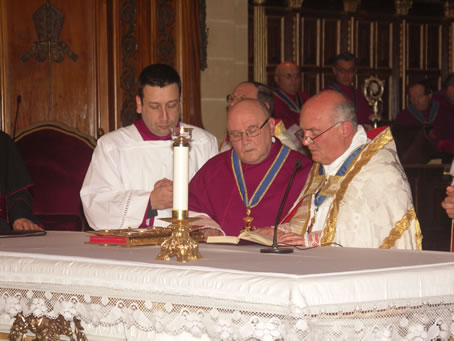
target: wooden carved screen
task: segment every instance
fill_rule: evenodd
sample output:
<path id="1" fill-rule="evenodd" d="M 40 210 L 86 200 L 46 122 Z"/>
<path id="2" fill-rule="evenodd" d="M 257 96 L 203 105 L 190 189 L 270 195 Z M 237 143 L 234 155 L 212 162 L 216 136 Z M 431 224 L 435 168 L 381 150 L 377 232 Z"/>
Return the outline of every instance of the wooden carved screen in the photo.
<path id="1" fill-rule="evenodd" d="M 135 98 L 137 78 L 143 67 L 152 63 L 166 63 L 172 65 L 180 74 L 183 84 L 183 121 L 201 126 L 200 97 L 200 36 L 199 3 L 204 4 L 204 0 L 195 1 L 173 0 L 81 0 L 77 1 L 55 0 L 0 0 L 0 128 L 13 135 L 17 98 L 21 96 L 20 114 L 17 121 L 17 129 L 25 127 L 36 121 L 57 120 L 95 137 L 133 122 L 137 118 Z M 31 50 L 29 58 L 23 57 Z"/>
<path id="2" fill-rule="evenodd" d="M 452 58 L 452 31 L 453 21 L 451 17 L 430 18 L 415 16 L 396 15 L 395 13 L 381 13 L 377 14 L 363 10 L 359 12 L 350 12 L 330 10 L 307 10 L 300 2 L 299 8 L 280 7 L 251 4 L 250 17 L 250 25 L 255 29 L 250 34 L 250 56 L 250 77 L 274 87 L 273 74 L 276 66 L 282 61 L 291 60 L 302 67 L 302 89 L 312 95 L 325 88 L 333 79 L 331 68 L 333 58 L 340 52 L 349 51 L 357 56 L 357 74 L 354 85 L 361 89 L 365 79 L 372 75 L 376 76 L 385 81 L 385 91 L 383 97 L 383 116 L 391 120 L 406 106 L 406 88 L 409 82 L 416 79 L 427 78 L 431 79 L 435 91 L 441 86 L 441 78 L 454 70 Z M 264 44 L 257 44 L 257 40 L 263 40 Z"/>

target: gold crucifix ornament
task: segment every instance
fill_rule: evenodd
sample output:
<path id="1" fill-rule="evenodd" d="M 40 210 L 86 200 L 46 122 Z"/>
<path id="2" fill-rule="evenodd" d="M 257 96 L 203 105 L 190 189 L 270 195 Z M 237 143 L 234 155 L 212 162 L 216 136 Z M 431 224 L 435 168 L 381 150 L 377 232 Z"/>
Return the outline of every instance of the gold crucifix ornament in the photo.
<path id="1" fill-rule="evenodd" d="M 246 215 L 247 213 L 247 216 L 243 218 L 244 222 L 245 222 L 245 226 L 242 232 L 248 232 L 252 231 L 256 229 L 255 227 L 251 227 L 251 224 L 254 219 L 254 218 L 250 216 L 251 212 L 250 208 L 247 208 Z"/>

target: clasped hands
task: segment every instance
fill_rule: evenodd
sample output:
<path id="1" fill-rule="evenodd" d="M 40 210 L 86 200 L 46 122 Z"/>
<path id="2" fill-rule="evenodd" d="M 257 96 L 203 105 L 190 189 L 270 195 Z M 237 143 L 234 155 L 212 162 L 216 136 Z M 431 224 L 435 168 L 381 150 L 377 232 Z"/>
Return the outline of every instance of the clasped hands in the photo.
<path id="1" fill-rule="evenodd" d="M 162 178 L 164 179 L 159 180 L 155 183 L 154 188 L 150 195 L 150 201 L 152 208 L 158 210 L 172 208 L 173 206 L 173 182 L 166 178 Z"/>

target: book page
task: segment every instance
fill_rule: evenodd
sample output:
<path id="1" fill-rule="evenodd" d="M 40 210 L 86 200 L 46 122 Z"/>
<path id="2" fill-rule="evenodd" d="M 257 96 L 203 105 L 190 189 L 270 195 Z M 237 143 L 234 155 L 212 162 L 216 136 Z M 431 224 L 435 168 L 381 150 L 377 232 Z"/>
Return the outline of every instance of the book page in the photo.
<path id="1" fill-rule="evenodd" d="M 238 236 L 208 236 L 206 243 L 217 243 L 234 244 L 238 244 L 242 240 L 247 241 L 266 246 L 271 246 L 273 242 L 273 237 L 269 235 L 266 235 L 251 231 L 249 232 L 243 232 Z"/>
<path id="2" fill-rule="evenodd" d="M 234 244 L 238 244 L 240 240 L 240 238 L 236 236 L 208 236 L 206 242 L 207 243 L 215 243 Z"/>

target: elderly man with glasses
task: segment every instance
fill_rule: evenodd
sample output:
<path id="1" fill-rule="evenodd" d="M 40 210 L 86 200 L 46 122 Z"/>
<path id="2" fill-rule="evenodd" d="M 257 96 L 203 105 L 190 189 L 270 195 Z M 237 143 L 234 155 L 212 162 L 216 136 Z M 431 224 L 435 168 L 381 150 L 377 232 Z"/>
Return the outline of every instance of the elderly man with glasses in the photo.
<path id="1" fill-rule="evenodd" d="M 112 229 L 168 225 L 157 217 L 171 217 L 173 195 L 172 191 L 173 161 L 171 129 L 181 126 L 193 128 L 191 148 L 189 154 L 189 173 L 190 179 L 206 161 L 217 153 L 217 142 L 214 136 L 200 128 L 180 122 L 181 104 L 181 81 L 177 72 L 170 66 L 163 64 L 152 64 L 144 69 L 139 77 L 138 93 L 136 97 L 137 111 L 142 117 L 131 125 L 109 133 L 99 139 L 81 190 L 81 197 L 84 209 L 89 225 L 95 229 Z"/>
<path id="2" fill-rule="evenodd" d="M 279 241 L 292 245 L 329 245 L 334 243 L 350 247 L 421 249 L 422 237 L 412 200 L 409 184 L 399 160 L 390 130 L 382 128 L 366 132 L 362 126 L 358 125 L 354 107 L 344 96 L 333 90 L 325 90 L 307 101 L 301 112 L 302 141 L 310 150 L 314 163 L 304 188 L 292 209 L 280 227 Z"/>
<path id="3" fill-rule="evenodd" d="M 304 155 L 292 150 L 273 137 L 275 126 L 274 120 L 265 106 L 256 99 L 242 99 L 228 110 L 227 124 L 228 134 L 232 145 L 232 149 L 215 156 L 200 169 L 191 181 L 189 187 L 189 211 L 202 213 L 210 217 L 201 223 L 212 228 L 203 230 L 206 235 L 215 234 L 219 232 L 236 237 L 246 225 L 244 218 L 252 219 L 251 226 L 258 228 L 269 226 L 275 222 L 278 209 L 282 201 L 284 192 L 297 161 L 301 162 L 302 167 L 298 170 L 283 211 L 282 217 L 286 214 L 303 187 L 312 162 Z"/>
<path id="4" fill-rule="evenodd" d="M 290 133 L 294 133 L 297 129 L 299 122 L 299 114 L 303 104 L 310 96 L 301 90 L 301 71 L 299 67 L 293 63 L 287 61 L 278 65 L 275 70 L 274 78 L 277 88 L 273 90 L 274 104 L 273 118 L 281 120 L 284 124 L 286 129 L 289 129 Z"/>
<path id="5" fill-rule="evenodd" d="M 266 106 L 270 113 L 273 113 L 274 104 L 273 93 L 267 86 L 261 83 L 253 81 L 244 81 L 236 85 L 231 94 L 227 95 L 226 99 L 228 108 L 229 109 L 242 99 L 256 99 L 265 106 Z M 308 154 L 294 134 L 290 134 L 286 129 L 283 122 L 279 119 L 275 119 L 274 136 L 280 140 L 280 142 L 294 150 Z M 225 137 L 219 148 L 220 152 L 226 151 L 232 148 L 227 132 Z"/>

